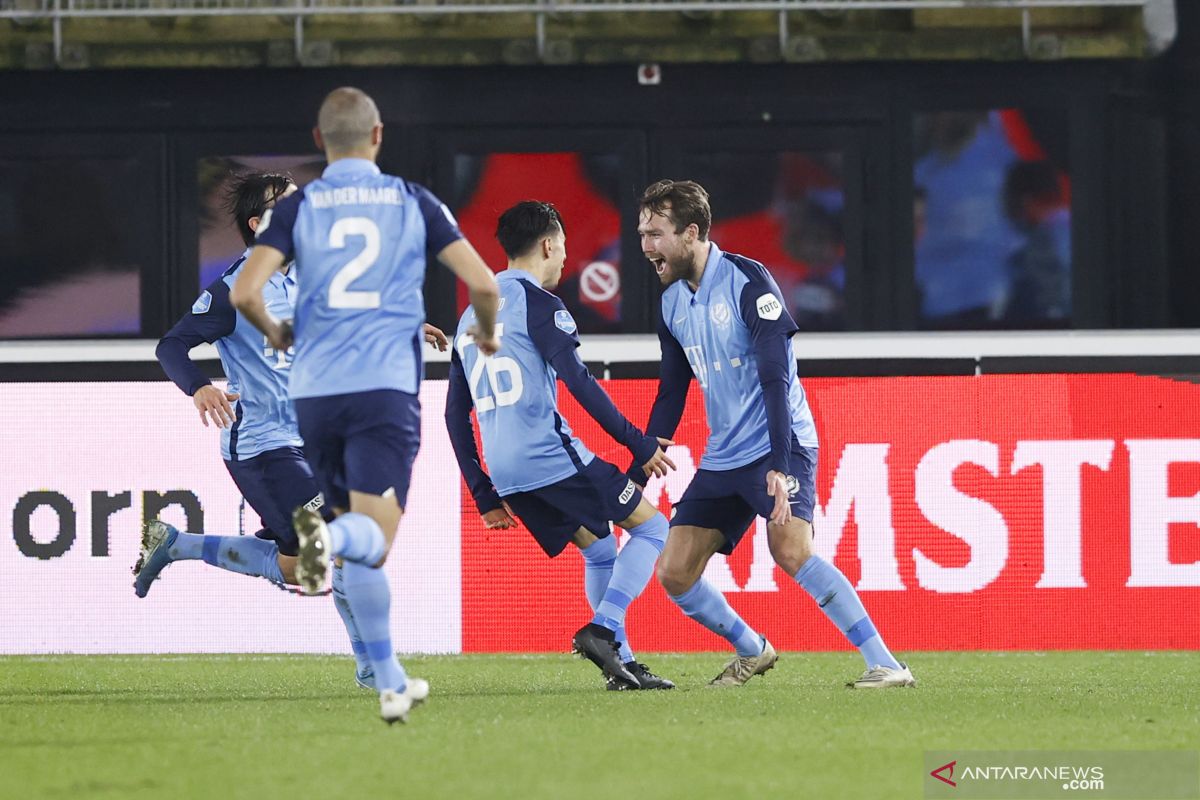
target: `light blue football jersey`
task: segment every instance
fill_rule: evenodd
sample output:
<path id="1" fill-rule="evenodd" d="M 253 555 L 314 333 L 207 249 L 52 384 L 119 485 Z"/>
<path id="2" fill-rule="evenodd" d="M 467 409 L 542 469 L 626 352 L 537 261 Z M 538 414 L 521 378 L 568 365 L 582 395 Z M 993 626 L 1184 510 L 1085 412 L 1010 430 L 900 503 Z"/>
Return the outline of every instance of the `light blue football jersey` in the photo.
<path id="1" fill-rule="evenodd" d="M 543 289 L 528 272 L 512 268 L 497 275 L 501 298 L 496 327 L 502 350 L 490 358 L 483 358 L 466 330 L 476 322 L 473 309 L 468 308 L 458 323 L 454 344 L 475 407 L 488 473 L 500 496 L 546 487 L 573 475 L 592 461 L 595 455 L 576 438 L 557 408 L 557 374 L 547 361 L 563 348 L 578 346 L 576 323 L 559 298 Z"/>
<path id="2" fill-rule="evenodd" d="M 797 329 L 784 305 L 779 288 L 763 265 L 750 259 L 722 252 L 713 242 L 698 289 L 694 292 L 685 280 L 676 281 L 664 290 L 661 303 L 662 321 L 670 335 L 679 343 L 703 392 L 710 434 L 700 466 L 705 469 L 730 470 L 750 463 L 771 452 L 766 410 L 754 347 L 754 336 L 784 333 L 789 337 L 787 348 L 789 368 L 787 396 L 793 436 L 801 446 L 817 447 L 818 442 L 813 418 L 799 380 L 790 335 Z"/>
<path id="3" fill-rule="evenodd" d="M 293 404 L 289 398 L 288 387 L 293 351 L 278 351 L 271 347 L 265 336 L 236 311 L 229 301 L 229 291 L 241 271 L 249 250 L 222 275 L 203 292 L 186 315 L 165 335 L 163 341 L 179 340 L 183 345 L 173 360 L 161 346 L 158 355 L 169 375 L 189 394 L 208 382 L 187 360 L 186 352 L 203 341 L 215 344 L 228 380 L 227 391 L 241 395 L 232 403 L 235 421 L 221 430 L 221 452 L 225 460 L 242 461 L 276 448 L 302 445 Z M 285 275 L 279 271 L 271 275 L 263 290 L 263 297 L 269 312 L 280 319 L 292 318 L 297 291 L 294 269 Z"/>
<path id="4" fill-rule="evenodd" d="M 448 209 L 424 187 L 384 173 L 370 160 L 347 158 L 330 163 L 319 179 L 280 202 L 264 216 L 255 241 L 295 258 L 300 289 L 295 314 L 295 352 L 291 380 L 291 396 L 296 399 L 391 389 L 416 394 L 422 377 L 422 327 L 425 317 L 423 294 L 427 246 L 436 253 L 463 236 Z"/>

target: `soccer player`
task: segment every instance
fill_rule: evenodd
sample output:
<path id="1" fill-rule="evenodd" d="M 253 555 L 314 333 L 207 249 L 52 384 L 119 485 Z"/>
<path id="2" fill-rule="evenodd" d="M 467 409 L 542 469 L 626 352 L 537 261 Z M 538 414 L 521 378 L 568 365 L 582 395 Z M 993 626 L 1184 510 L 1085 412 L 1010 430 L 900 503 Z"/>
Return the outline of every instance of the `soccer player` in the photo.
<path id="1" fill-rule="evenodd" d="M 292 515 L 299 542 L 296 576 L 305 593 L 318 593 L 325 582 L 332 557 L 344 561 L 343 588 L 380 689 L 380 714 L 386 722 L 406 721 L 411 707 L 427 698 L 428 682 L 407 676 L 393 653 L 390 629 L 390 589 L 382 568 L 403 513 L 420 436 L 419 390 L 423 369 L 420 347 L 424 317 L 423 288 L 427 247 L 467 284 L 477 316 L 475 345 L 488 356 L 498 349 L 493 327 L 498 293 L 493 275 L 461 233 L 450 211 L 424 187 L 381 172 L 375 162 L 383 139 L 383 126 L 375 102 L 361 90 L 345 86 L 330 93 L 320 107 L 314 141 L 327 155 L 328 165 L 319 179 L 276 205 L 260 223 L 255 245 L 231 291 L 231 302 L 280 350 L 295 345 L 290 387 L 306 452 L 325 498 L 339 516 L 327 526 L 317 512 L 300 505 Z M 270 277 L 293 256 L 299 276 L 294 326 L 279 322 L 263 303 L 262 290 Z"/>
<path id="2" fill-rule="evenodd" d="M 135 572 L 135 594 L 143 598 L 166 566 L 178 560 L 198 560 L 231 572 L 262 577 L 279 586 L 294 585 L 297 542 L 291 519 L 292 509 L 304 503 L 317 510 L 323 503 L 318 484 L 303 454 L 294 409 L 286 391 L 293 351 L 275 351 L 229 303 L 229 290 L 244 263 L 263 215 L 279 200 L 295 192 L 297 187 L 284 175 L 251 172 L 233 179 L 225 204 L 248 248 L 204 293 L 160 341 L 155 353 L 167 376 L 192 399 L 206 428 L 211 423 L 221 429 L 221 451 L 228 472 L 264 526 L 253 537 L 200 535 L 180 531 L 156 519 L 147 523 Z M 375 679 L 341 587 L 341 570 L 334 571 L 334 601 L 348 631 L 356 661 L 356 681 L 371 689 Z M 290 262 L 272 275 L 264 289 L 265 301 L 274 314 L 291 318 L 295 302 L 296 282 Z M 188 356 L 191 349 L 203 342 L 215 343 L 228 379 L 227 391 L 218 390 Z M 447 343 L 442 332 L 426 325 L 426 339 L 444 350 Z"/>
<path id="3" fill-rule="evenodd" d="M 813 419 L 798 377 L 791 339 L 797 329 L 770 274 L 755 260 L 723 252 L 708 237 L 712 217 L 707 192 L 696 182 L 663 180 L 649 186 L 640 199 L 639 234 L 643 251 L 664 286 L 658 328 L 662 352 L 660 385 L 647 427 L 649 435 L 672 437 L 681 418 L 690 381 L 694 374 L 703 392 L 710 436 L 696 476 L 673 509 L 670 534 L 658 566 L 658 578 L 683 612 L 731 643 L 737 655 L 709 685 L 739 686 L 772 668 L 778 657 L 770 643 L 747 625 L 702 574 L 713 553 L 730 554 L 756 515 L 766 518 L 770 551 L 777 565 L 794 578 L 861 653 L 868 669 L 852 685 L 858 689 L 915 685 L 911 671 L 887 649 L 851 584 L 835 566 L 811 552 L 818 440 Z M 636 478 L 645 474 L 634 465 L 629 474 Z"/>
<path id="4" fill-rule="evenodd" d="M 672 443 L 643 434 L 621 414 L 578 357 L 577 325 L 562 301 L 548 290 L 557 286 L 564 268 L 566 237 L 560 213 L 550 204 L 525 200 L 504 212 L 499 219 L 496 235 L 508 258 L 508 269 L 497 276 L 502 298 L 495 334 L 503 342 L 504 356 L 486 357 L 469 335 L 477 316 L 468 308 L 459 323 L 452 353 L 446 420 L 456 457 L 488 528 L 512 528 L 514 514 L 525 524 L 546 554 L 553 559 L 571 542 L 581 550 L 585 563 L 585 590 L 595 616 L 573 636 L 573 647 L 603 670 L 609 690 L 670 689 L 675 684 L 657 676 L 632 656 L 623 624 L 628 606 L 645 589 L 667 537 L 668 522 L 616 467 L 594 456 L 574 435 L 557 408 L 557 379 L 561 379 L 587 412 L 651 474 L 664 475 L 673 465 L 661 448 Z M 481 468 L 470 419 L 474 405 L 490 477 Z M 618 554 L 609 521 L 617 522 L 631 537 Z"/>

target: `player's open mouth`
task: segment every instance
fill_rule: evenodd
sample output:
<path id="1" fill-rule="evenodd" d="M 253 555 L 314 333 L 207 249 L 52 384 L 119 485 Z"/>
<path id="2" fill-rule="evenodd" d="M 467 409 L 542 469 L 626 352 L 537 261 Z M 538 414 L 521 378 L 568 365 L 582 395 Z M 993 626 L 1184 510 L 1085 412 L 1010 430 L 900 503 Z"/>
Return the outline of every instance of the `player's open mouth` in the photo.
<path id="1" fill-rule="evenodd" d="M 651 258 L 648 259 L 654 267 L 658 275 L 663 275 L 666 269 L 666 263 L 664 258 Z"/>

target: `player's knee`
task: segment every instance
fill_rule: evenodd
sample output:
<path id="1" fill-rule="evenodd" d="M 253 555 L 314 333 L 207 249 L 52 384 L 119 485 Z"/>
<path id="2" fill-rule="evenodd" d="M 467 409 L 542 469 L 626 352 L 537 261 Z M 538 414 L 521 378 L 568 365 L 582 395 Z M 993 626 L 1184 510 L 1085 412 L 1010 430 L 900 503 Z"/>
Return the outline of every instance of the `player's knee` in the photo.
<path id="1" fill-rule="evenodd" d="M 683 572 L 672 568 L 670 564 L 660 561 L 656 569 L 656 577 L 669 596 L 677 596 L 685 593 L 695 583 L 695 579 Z"/>
<path id="2" fill-rule="evenodd" d="M 794 575 L 808 559 L 811 554 L 811 545 L 800 536 L 786 536 L 769 541 L 769 546 L 774 562 L 789 575 Z"/>
<path id="3" fill-rule="evenodd" d="M 656 513 L 654 516 L 628 531 L 630 535 L 653 544 L 659 552 L 663 551 L 669 532 L 669 526 L 665 517 L 660 513 Z"/>

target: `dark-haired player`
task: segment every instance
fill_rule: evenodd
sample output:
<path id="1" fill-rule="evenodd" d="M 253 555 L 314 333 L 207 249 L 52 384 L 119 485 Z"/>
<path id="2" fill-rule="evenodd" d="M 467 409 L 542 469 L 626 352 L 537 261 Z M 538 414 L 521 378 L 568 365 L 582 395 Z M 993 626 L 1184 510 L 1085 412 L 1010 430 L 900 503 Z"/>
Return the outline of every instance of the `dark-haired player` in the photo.
<path id="1" fill-rule="evenodd" d="M 214 424 L 221 429 L 221 453 L 230 475 L 252 509 L 261 517 L 262 527 L 254 537 L 202 535 L 182 532 L 156 519 L 147 523 L 135 572 L 135 593 L 143 598 L 166 565 L 178 560 L 199 560 L 230 572 L 263 577 L 277 585 L 296 584 L 297 538 L 292 525 L 292 510 L 300 504 L 319 510 L 323 499 L 312 471 L 304 456 L 294 409 L 287 392 L 293 352 L 275 349 L 229 303 L 229 291 L 248 255 L 248 250 L 202 293 L 190 309 L 159 342 L 155 353 L 167 376 L 192 399 L 204 425 Z M 251 172 L 234 178 L 226 195 L 226 206 L 248 249 L 265 213 L 281 199 L 297 191 L 289 176 Z M 362 686 L 373 688 L 374 675 L 342 588 L 341 569 L 335 569 L 333 585 L 335 604 L 346 626 L 356 661 L 356 679 Z M 297 283 L 289 262 L 272 275 L 262 293 L 271 312 L 290 319 L 295 303 Z M 216 388 L 189 357 L 189 351 L 203 342 L 216 344 L 228 382 L 227 390 Z M 446 342 L 440 331 L 429 327 L 426 340 Z"/>
<path id="2" fill-rule="evenodd" d="M 659 440 L 645 435 L 626 420 L 578 357 L 576 323 L 560 299 L 548 291 L 558 285 L 564 267 L 566 236 L 560 213 L 550 204 L 526 200 L 502 213 L 496 235 L 508 258 L 508 269 L 497 276 L 502 299 L 495 332 L 503 344 L 503 356 L 481 354 L 469 334 L 476 318 L 469 309 L 459 322 L 452 355 L 446 421 L 456 456 L 484 521 L 490 529 L 515 526 L 511 513 L 521 519 L 547 555 L 554 558 L 571 542 L 581 550 L 585 563 L 585 589 L 595 617 L 574 635 L 573 647 L 603 670 L 610 689 L 668 689 L 674 686 L 635 661 L 623 628 L 627 607 L 646 586 L 666 539 L 668 522 L 618 468 L 594 456 L 574 435 L 557 408 L 557 380 L 561 378 L 585 410 L 650 473 L 663 474 L 674 466 L 662 451 Z M 475 407 L 488 473 L 481 466 L 470 419 L 470 408 Z M 619 555 L 609 524 L 614 521 L 630 534 Z"/>

